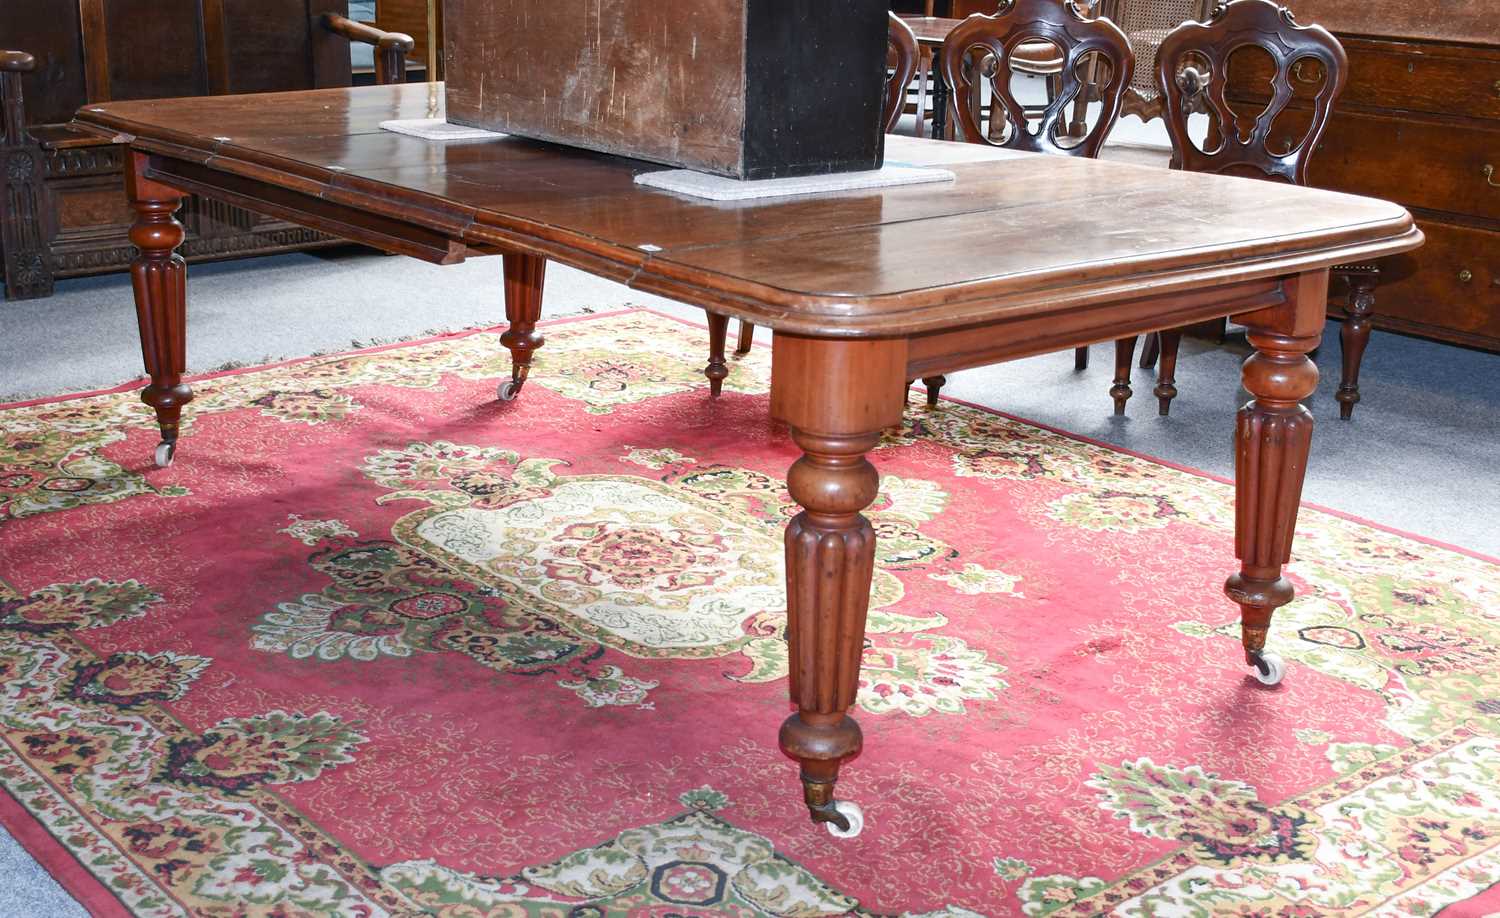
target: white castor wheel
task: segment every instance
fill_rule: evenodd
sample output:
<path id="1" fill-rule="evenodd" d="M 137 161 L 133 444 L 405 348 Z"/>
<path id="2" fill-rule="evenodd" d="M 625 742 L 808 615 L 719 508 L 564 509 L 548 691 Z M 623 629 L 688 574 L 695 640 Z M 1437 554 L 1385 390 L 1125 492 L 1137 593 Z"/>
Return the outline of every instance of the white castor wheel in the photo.
<path id="1" fill-rule="evenodd" d="M 849 829 L 842 829 L 834 822 L 825 822 L 824 826 L 830 834 L 837 838 L 853 838 L 859 836 L 863 830 L 865 821 L 862 809 L 858 804 L 847 800 L 836 800 L 833 805 L 835 810 L 848 821 Z"/>
<path id="2" fill-rule="evenodd" d="M 1285 676 L 1286 670 L 1286 665 L 1284 661 L 1277 653 L 1263 653 L 1257 656 L 1253 673 L 1256 679 L 1264 685 L 1271 686 L 1279 684 Z"/>
<path id="3" fill-rule="evenodd" d="M 155 449 L 154 458 L 155 465 L 160 468 L 166 468 L 171 466 L 175 453 L 175 442 L 161 441 Z"/>
<path id="4" fill-rule="evenodd" d="M 509 402 L 515 400 L 519 394 L 521 386 L 515 379 L 503 381 L 498 387 L 497 392 L 498 399 L 503 402 Z"/>

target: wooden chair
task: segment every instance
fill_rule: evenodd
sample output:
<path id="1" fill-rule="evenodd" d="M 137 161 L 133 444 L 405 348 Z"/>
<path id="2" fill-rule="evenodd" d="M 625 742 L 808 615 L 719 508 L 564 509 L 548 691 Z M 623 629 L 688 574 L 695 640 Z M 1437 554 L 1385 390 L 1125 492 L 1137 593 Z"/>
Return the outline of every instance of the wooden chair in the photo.
<path id="1" fill-rule="evenodd" d="M 350 85 L 349 41 L 373 44 L 379 81 L 402 82 L 412 38 L 348 20 L 346 0 L 153 0 L 149 15 L 140 14 L 139 5 L 93 0 L 0 0 L 0 36 L 17 50 L 0 52 L 0 164 L 0 201 L 18 202 L 0 209 L 0 263 L 9 299 L 50 296 L 56 278 L 124 270 L 134 253 L 127 234 L 132 220 L 123 187 L 121 146 L 68 128 L 74 111 L 87 104 L 112 100 L 303 89 Z M 189 234 L 180 251 L 190 260 L 223 258 L 343 244 L 340 240 L 219 202 L 189 197 L 179 216 Z"/>
<path id="2" fill-rule="evenodd" d="M 1010 0 L 994 15 L 973 15 L 951 33 L 943 48 L 943 72 L 951 90 L 963 141 L 1057 155 L 1097 157 L 1118 118 L 1134 69 L 1134 55 L 1125 34 L 1106 17 L 1091 17 L 1076 3 L 1053 0 Z M 1028 65 L 1017 61 L 1018 52 L 1032 53 L 1039 43 L 1055 46 L 1062 57 L 1062 65 L 1051 78 L 1047 103 L 1032 126 L 1031 111 L 1021 104 L 1011 89 L 1011 73 L 1028 71 Z M 1094 125 L 1080 124 L 1079 105 L 1092 95 L 1102 104 L 1099 116 Z M 985 81 L 991 85 L 990 125 L 980 124 L 980 98 Z M 925 377 L 928 404 L 936 406 L 945 377 Z M 1075 367 L 1087 367 L 1088 348 L 1075 349 Z M 997 130 L 996 119 L 1004 119 L 1004 130 Z"/>
<path id="3" fill-rule="evenodd" d="M 883 109 L 883 127 L 886 132 L 893 130 L 899 121 L 905 107 L 907 90 L 916 71 L 919 51 L 916 39 L 910 27 L 892 12 L 889 16 L 889 51 Z M 727 335 L 728 316 L 709 311 L 708 316 L 710 335 L 710 359 L 704 372 L 709 381 L 711 396 L 716 398 L 721 394 L 722 384 L 728 373 L 725 351 Z M 754 325 L 741 319 L 736 354 L 741 355 L 748 353 L 753 343 Z"/>
<path id="4" fill-rule="evenodd" d="M 1164 118 L 1173 144 L 1173 169 L 1237 175 L 1307 185 L 1310 159 L 1324 133 L 1347 76 L 1347 59 L 1341 44 L 1322 27 L 1297 25 L 1291 11 L 1269 0 L 1234 0 L 1215 9 L 1207 23 L 1184 23 L 1162 42 L 1156 65 L 1156 79 L 1164 105 Z M 1342 418 L 1349 419 L 1358 400 L 1359 365 L 1368 340 L 1378 268 L 1370 263 L 1335 266 L 1331 274 L 1349 285 L 1350 314 L 1341 331 L 1343 369 L 1338 398 Z M 1226 98 L 1231 56 L 1247 48 L 1259 48 L 1270 62 L 1271 101 L 1252 121 L 1232 108 Z M 1182 330 L 1160 332 L 1158 380 L 1153 394 L 1158 398 L 1160 415 L 1166 416 L 1176 395 L 1175 371 Z M 1116 376 L 1111 392 L 1117 414 L 1122 414 L 1131 395 L 1129 372 L 1137 340 L 1133 337 L 1117 341 Z M 1189 135 L 1188 116 L 1193 107 L 1208 111 L 1211 123 L 1207 141 L 1201 148 Z M 1299 96 L 1302 103 L 1296 111 L 1288 110 Z"/>

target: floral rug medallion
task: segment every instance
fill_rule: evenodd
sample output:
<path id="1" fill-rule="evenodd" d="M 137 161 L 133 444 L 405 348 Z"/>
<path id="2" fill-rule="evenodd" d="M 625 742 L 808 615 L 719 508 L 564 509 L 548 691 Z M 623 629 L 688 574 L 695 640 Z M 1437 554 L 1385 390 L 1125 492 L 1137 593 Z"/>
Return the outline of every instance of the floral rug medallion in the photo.
<path id="1" fill-rule="evenodd" d="M 775 730 L 787 711 L 782 529 L 794 511 L 783 482 L 797 451 L 766 415 L 767 349 L 734 361 L 722 400 L 706 398 L 703 330 L 639 310 L 552 324 L 523 398 L 497 404 L 491 389 L 510 361 L 489 332 L 200 379 L 177 465 L 151 468 L 152 419 L 127 391 L 0 409 L 0 820 L 94 913 L 151 915 L 734 916 L 1472 915 L 1500 912 L 1500 564 L 1307 508 L 1289 574 L 1299 598 L 1278 614 L 1270 641 L 1294 666 L 1281 687 L 1261 688 L 1241 666 L 1235 612 L 1219 592 L 1232 560 L 1232 490 L 1225 484 L 959 404 L 913 409 L 873 454 L 883 490 L 868 514 L 880 537 L 858 705 L 867 745 L 839 785 L 869 816 L 860 838 L 837 842 L 806 820 L 792 767 L 775 748 Z"/>

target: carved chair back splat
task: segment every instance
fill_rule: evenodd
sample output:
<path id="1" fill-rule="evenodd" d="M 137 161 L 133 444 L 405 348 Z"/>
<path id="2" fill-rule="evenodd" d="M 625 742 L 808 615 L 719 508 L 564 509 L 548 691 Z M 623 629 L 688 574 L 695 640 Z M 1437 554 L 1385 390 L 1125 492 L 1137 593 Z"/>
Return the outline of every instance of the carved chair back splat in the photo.
<path id="1" fill-rule="evenodd" d="M 954 105 L 965 139 L 1024 151 L 1096 157 L 1115 122 L 1134 70 L 1134 57 L 1127 38 L 1109 19 L 1087 17 L 1073 0 L 1010 0 L 994 15 L 973 15 L 950 33 L 942 51 L 943 75 L 954 95 Z M 1022 44 L 1046 41 L 1058 47 L 1064 61 L 1053 93 L 1034 130 L 1030 128 L 1025 109 L 1011 89 L 1013 55 Z M 1099 82 L 1094 89 L 1103 107 L 1097 121 L 1081 138 L 1072 135 L 1068 113 L 1085 88 L 1084 69 L 1090 70 Z M 997 142 L 986 135 L 980 124 L 978 99 L 985 79 L 990 82 L 994 100 L 1011 124 L 1007 135 Z M 1102 61 L 1106 67 L 1089 66 Z"/>
<path id="2" fill-rule="evenodd" d="M 1165 39 L 1157 55 L 1157 79 L 1165 105 L 1164 119 L 1172 141 L 1174 166 L 1189 171 L 1254 175 L 1256 170 L 1264 176 L 1306 186 L 1308 162 L 1326 128 L 1334 103 L 1345 85 L 1348 67 L 1344 49 L 1330 33 L 1318 26 L 1299 26 L 1288 9 L 1268 0 L 1238 0 L 1217 8 L 1207 23 L 1185 23 Z M 1268 54 L 1274 67 L 1270 101 L 1245 132 L 1245 124 L 1226 100 L 1230 59 L 1236 52 L 1255 47 Z M 1300 85 L 1304 87 L 1317 84 L 1305 135 L 1283 153 L 1272 150 L 1273 133 Z M 1209 112 L 1214 125 L 1209 143 L 1200 148 L 1189 136 L 1188 109 L 1196 101 Z M 1321 78 L 1307 76 L 1312 61 L 1321 66 Z M 1206 73 L 1194 66 L 1197 61 L 1207 65 Z"/>

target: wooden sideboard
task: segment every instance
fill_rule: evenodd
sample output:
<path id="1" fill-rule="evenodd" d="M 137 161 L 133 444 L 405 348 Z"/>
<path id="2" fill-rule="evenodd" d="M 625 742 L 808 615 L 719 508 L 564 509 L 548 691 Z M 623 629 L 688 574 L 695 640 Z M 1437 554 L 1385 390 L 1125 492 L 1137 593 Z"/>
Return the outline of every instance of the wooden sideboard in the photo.
<path id="1" fill-rule="evenodd" d="M 76 109 L 85 104 L 118 100 L 348 86 L 350 79 L 350 40 L 375 45 L 379 69 L 389 80 L 401 80 L 410 39 L 346 21 L 346 0 L 0 0 L 0 202 L 0 276 L 7 299 L 50 296 L 56 279 L 124 270 L 136 251 L 128 236 L 132 218 L 122 181 L 123 148 L 68 126 Z M 188 196 L 178 217 L 189 231 L 180 252 L 190 260 L 210 260 L 345 244 L 343 240 L 216 200 Z"/>
<path id="2" fill-rule="evenodd" d="M 1292 0 L 1299 22 L 1321 24 L 1338 35 L 1349 57 L 1349 79 L 1326 134 L 1312 160 L 1310 176 L 1315 186 L 1397 201 L 1412 210 L 1428 239 L 1424 248 L 1385 260 L 1374 309 L 1375 326 L 1491 350 L 1500 350 L 1500 33 L 1494 19 L 1493 0 L 1462 0 L 1440 4 L 1412 4 L 1404 0 L 1373 0 L 1358 4 L 1340 0 Z M 1253 104 L 1268 72 L 1249 66 L 1230 70 L 1236 97 Z"/>

